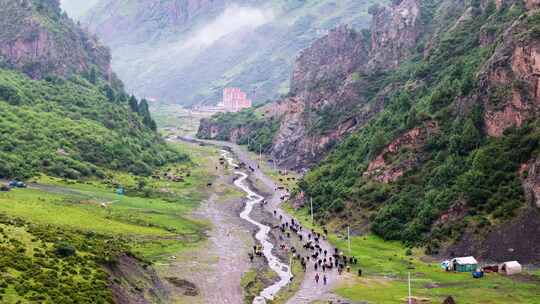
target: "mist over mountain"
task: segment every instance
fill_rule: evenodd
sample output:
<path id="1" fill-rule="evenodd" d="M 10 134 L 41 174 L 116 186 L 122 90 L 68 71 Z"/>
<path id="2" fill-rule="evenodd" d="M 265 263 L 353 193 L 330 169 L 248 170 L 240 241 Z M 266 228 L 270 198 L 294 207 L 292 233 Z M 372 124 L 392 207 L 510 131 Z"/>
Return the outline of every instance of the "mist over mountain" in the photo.
<path id="1" fill-rule="evenodd" d="M 86 26 L 112 48 L 114 68 L 125 81 L 127 89 L 138 95 L 187 105 L 196 103 L 213 104 L 219 100 L 223 87 L 234 86 L 242 88 L 257 104 L 287 93 L 293 61 L 300 51 L 338 25 L 347 24 L 356 29 L 366 28 L 370 18 L 366 11 L 372 1 L 270 1 L 251 0 L 233 1 L 188 1 L 184 0 L 164 1 L 122 1 L 101 0 L 82 20 Z"/>
<path id="2" fill-rule="evenodd" d="M 72 18 L 77 19 L 81 17 L 83 15 L 90 9 L 99 1 L 97 0 L 60 0 L 62 9 L 66 11 Z"/>

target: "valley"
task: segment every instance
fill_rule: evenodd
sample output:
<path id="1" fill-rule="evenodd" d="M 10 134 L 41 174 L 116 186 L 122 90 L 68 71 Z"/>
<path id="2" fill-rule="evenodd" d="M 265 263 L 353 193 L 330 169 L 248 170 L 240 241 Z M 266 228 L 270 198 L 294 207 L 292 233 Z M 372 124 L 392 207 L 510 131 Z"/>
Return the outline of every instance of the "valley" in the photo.
<path id="1" fill-rule="evenodd" d="M 90 0 L 0 0 L 0 304 L 414 304 L 540 304 L 540 2 L 536 0 L 271 0 Z"/>

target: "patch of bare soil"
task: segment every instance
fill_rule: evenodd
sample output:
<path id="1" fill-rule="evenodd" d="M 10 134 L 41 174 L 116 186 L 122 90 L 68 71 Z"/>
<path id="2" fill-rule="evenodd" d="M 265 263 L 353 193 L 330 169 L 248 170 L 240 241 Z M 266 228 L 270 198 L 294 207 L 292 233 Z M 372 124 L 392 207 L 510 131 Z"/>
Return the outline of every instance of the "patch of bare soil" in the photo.
<path id="1" fill-rule="evenodd" d="M 143 263 L 134 257 L 128 254 L 120 256 L 116 263 L 110 263 L 104 266 L 105 270 L 109 273 L 109 280 L 115 303 L 120 304 L 137 304 L 164 303 L 168 301 L 169 297 L 169 290 L 161 280 L 153 268 Z"/>
<path id="2" fill-rule="evenodd" d="M 525 283 L 531 283 L 538 284 L 540 287 L 540 277 L 534 275 L 522 273 L 520 274 L 515 274 L 509 277 L 514 280 Z"/>
<path id="3" fill-rule="evenodd" d="M 512 260 L 516 260 L 523 264 L 536 264 L 540 263 L 540 210 L 537 208 L 530 207 L 521 211 L 521 213 L 513 219 L 507 222 L 498 225 L 494 227 L 486 235 L 479 235 L 473 232 L 469 232 L 465 233 L 461 240 L 455 244 L 448 247 L 444 254 L 445 257 L 454 256 L 465 256 L 472 255 L 476 257 L 481 261 L 487 261 L 502 262 Z"/>
<path id="4" fill-rule="evenodd" d="M 232 175 L 225 175 L 214 182 L 211 189 L 214 193 L 207 201 L 202 203 L 194 214 L 195 217 L 208 221 L 212 224 L 212 229 L 208 231 L 208 239 L 206 243 L 176 255 L 176 259 L 171 260 L 169 264 L 160 268 L 160 273 L 168 279 L 168 283 L 173 291 L 173 298 L 181 303 L 188 303 L 192 304 L 201 303 L 243 303 L 243 291 L 241 287 L 241 279 L 244 273 L 249 269 L 250 265 L 248 254 L 253 245 L 252 234 L 254 228 L 239 218 L 239 214 L 243 208 L 243 199 L 238 197 L 232 198 L 223 198 L 216 194 L 216 189 L 228 185 L 232 187 Z M 192 286 L 192 290 L 196 289 L 198 293 L 191 292 L 185 293 L 188 286 Z M 180 286 L 176 283 L 181 282 Z"/>

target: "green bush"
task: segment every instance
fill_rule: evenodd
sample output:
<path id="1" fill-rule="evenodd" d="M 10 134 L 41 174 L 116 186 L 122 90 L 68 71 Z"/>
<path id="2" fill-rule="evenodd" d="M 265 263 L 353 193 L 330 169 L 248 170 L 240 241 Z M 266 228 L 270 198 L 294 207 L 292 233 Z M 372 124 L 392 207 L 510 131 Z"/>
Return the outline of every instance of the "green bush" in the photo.
<path id="1" fill-rule="evenodd" d="M 56 244 L 54 250 L 56 255 L 63 258 L 72 256 L 76 254 L 76 249 L 70 244 L 63 242 L 61 243 Z"/>

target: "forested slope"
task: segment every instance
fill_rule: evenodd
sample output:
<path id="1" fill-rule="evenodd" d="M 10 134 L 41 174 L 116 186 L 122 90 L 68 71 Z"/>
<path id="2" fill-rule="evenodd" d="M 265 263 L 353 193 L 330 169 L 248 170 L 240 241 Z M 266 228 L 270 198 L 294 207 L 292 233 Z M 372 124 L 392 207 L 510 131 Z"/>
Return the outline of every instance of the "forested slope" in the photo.
<path id="1" fill-rule="evenodd" d="M 539 13 L 526 7 L 526 3 L 519 1 L 496 4 L 492 2 L 421 1 L 426 33 L 419 41 L 418 51 L 410 61 L 394 70 L 378 76 L 378 81 L 400 87 L 389 98 L 383 111 L 361 129 L 347 138 L 304 178 L 300 189 L 313 198 L 316 211 L 321 219 L 329 220 L 336 217 L 359 224 L 368 222 L 372 230 L 387 239 L 399 239 L 415 245 L 425 245 L 429 253 L 437 253 L 442 245 L 460 240 L 465 235 L 469 246 L 452 248 L 464 254 L 473 252 L 486 258 L 495 259 L 518 257 L 523 261 L 539 260 L 536 247 L 524 245 L 530 237 L 534 238 L 538 231 L 537 178 L 535 163 L 539 150 L 540 131 L 537 113 L 539 99 L 537 65 Z M 440 17 L 452 6 L 455 10 L 461 4 L 467 5 L 452 22 Z M 514 221 L 526 218 L 521 226 Z M 503 251 L 512 247 L 512 253 Z"/>
<path id="2" fill-rule="evenodd" d="M 178 154 L 166 147 L 155 131 L 156 127 L 148 111 L 148 103 L 126 95 L 120 81 L 116 80 L 110 69 L 110 56 L 108 50 L 75 25 L 60 9 L 57 1 L 36 1 L 5 1 L 0 9 L 1 21 L 7 25 L 0 29 L 1 44 L 0 91 L 0 177 L 26 178 L 41 172 L 53 175 L 77 179 L 84 176 L 102 176 L 104 168 L 126 170 L 138 174 L 149 174 L 154 167 L 178 158 Z"/>

